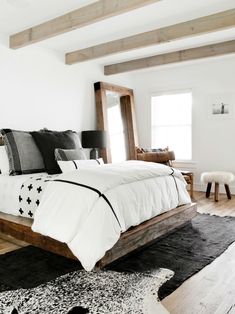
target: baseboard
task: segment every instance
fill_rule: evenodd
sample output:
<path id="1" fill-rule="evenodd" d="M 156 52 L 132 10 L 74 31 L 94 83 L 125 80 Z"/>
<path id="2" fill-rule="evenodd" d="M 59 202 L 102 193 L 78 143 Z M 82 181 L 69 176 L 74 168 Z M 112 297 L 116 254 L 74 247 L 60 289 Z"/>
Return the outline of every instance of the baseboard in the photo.
<path id="1" fill-rule="evenodd" d="M 201 191 L 205 192 L 206 190 L 207 185 L 206 184 L 202 184 L 196 183 L 194 185 L 194 191 Z M 223 184 L 220 184 L 219 189 L 219 193 L 226 194 L 226 192 Z M 230 190 L 231 194 L 235 195 L 235 186 L 233 185 L 229 185 Z M 212 188 L 211 191 L 214 192 L 214 188 L 212 184 Z"/>

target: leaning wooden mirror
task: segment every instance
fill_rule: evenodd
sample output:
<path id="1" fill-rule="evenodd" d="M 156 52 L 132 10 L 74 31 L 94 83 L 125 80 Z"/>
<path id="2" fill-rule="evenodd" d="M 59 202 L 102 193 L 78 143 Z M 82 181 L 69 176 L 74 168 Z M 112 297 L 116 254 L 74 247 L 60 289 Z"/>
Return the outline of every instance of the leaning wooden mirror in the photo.
<path id="1" fill-rule="evenodd" d="M 101 157 L 108 163 L 121 161 L 125 160 L 136 159 L 136 148 L 138 145 L 137 133 L 135 115 L 133 90 L 123 87 L 103 82 L 98 82 L 94 84 L 96 101 L 97 123 L 97 129 L 107 131 L 108 135 L 108 140 L 107 147 L 101 150 Z"/>

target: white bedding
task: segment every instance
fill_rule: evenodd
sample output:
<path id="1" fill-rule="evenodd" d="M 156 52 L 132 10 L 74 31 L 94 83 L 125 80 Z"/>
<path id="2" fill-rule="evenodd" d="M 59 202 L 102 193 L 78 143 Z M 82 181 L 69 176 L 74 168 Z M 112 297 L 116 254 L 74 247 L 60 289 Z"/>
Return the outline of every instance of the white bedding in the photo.
<path id="1" fill-rule="evenodd" d="M 119 239 L 121 232 L 125 231 L 131 226 L 137 225 L 159 214 L 191 201 L 186 189 L 186 183 L 179 171 L 160 164 L 137 161 L 129 161 L 118 164 L 100 166 L 77 170 L 59 176 L 53 181 L 49 183 L 43 195 L 40 206 L 36 212 L 32 229 L 37 232 L 63 242 L 67 243 L 72 252 L 80 261 L 85 269 L 89 271 Z M 95 191 L 89 188 L 98 189 Z"/>
<path id="2" fill-rule="evenodd" d="M 24 182 L 31 177 L 37 176 L 40 174 L 36 173 L 38 174 L 31 174 L 12 176 L 0 174 L 0 211 L 6 213 L 14 215 L 19 215 L 19 196 L 21 187 Z"/>

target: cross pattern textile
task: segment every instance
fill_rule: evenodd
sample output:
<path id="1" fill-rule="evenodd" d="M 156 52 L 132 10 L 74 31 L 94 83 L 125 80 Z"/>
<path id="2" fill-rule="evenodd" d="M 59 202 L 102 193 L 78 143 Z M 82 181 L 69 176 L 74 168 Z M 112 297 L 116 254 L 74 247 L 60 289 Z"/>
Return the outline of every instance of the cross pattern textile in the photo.
<path id="1" fill-rule="evenodd" d="M 45 174 L 40 174 L 42 175 L 31 177 L 24 182 L 21 187 L 19 198 L 19 207 L 18 211 L 19 215 L 20 216 L 28 218 L 34 218 L 34 215 L 36 210 L 40 204 L 41 199 L 44 191 L 48 183 L 49 182 L 53 180 L 56 176 Z"/>

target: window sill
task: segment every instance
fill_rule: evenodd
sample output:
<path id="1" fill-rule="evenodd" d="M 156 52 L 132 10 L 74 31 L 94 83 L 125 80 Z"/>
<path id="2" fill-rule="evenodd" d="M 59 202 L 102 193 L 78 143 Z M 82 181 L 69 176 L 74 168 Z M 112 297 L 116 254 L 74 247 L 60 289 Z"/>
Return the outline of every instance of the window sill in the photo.
<path id="1" fill-rule="evenodd" d="M 172 162 L 173 167 L 178 168 L 185 170 L 191 170 L 196 169 L 197 165 L 197 162 L 192 160 L 176 160 Z"/>

